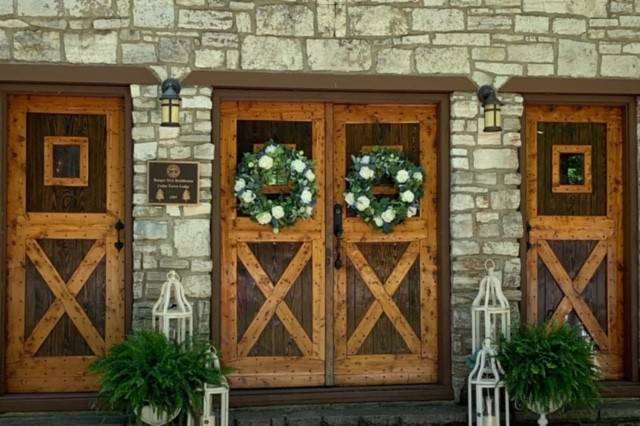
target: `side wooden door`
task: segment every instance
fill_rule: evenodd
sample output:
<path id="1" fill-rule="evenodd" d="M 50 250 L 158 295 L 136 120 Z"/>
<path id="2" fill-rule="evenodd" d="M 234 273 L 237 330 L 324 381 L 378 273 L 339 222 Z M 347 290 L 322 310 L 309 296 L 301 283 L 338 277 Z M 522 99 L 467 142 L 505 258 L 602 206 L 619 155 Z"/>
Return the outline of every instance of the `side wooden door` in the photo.
<path id="1" fill-rule="evenodd" d="M 617 107 L 591 106 L 536 106 L 526 108 L 527 164 L 527 203 L 529 227 L 529 240 L 527 262 L 527 317 L 532 322 L 548 320 L 567 322 L 580 327 L 585 338 L 591 340 L 599 350 L 599 363 L 606 379 L 622 379 L 624 371 L 623 358 L 624 345 L 623 256 L 623 187 L 622 174 L 623 110 Z"/>
<path id="2" fill-rule="evenodd" d="M 221 106 L 221 142 L 219 147 L 222 166 L 221 179 L 221 224 L 223 273 L 221 288 L 221 347 L 226 365 L 238 369 L 230 378 L 233 387 L 298 387 L 323 385 L 325 381 L 325 233 L 324 207 L 325 199 L 324 180 L 325 132 L 324 105 L 311 103 L 224 102 Z M 270 227 L 260 225 L 238 211 L 233 191 L 237 166 L 243 154 L 258 149 L 269 140 L 293 146 L 314 161 L 318 188 L 317 205 L 312 218 L 298 221 L 294 226 L 273 233 Z M 288 189 L 281 187 L 271 187 L 269 193 L 274 196 Z"/>
<path id="3" fill-rule="evenodd" d="M 334 165 L 333 178 L 334 200 L 343 206 L 343 235 L 337 243 L 342 266 L 334 268 L 334 378 L 337 385 L 376 384 L 432 383 L 438 381 L 438 312 L 437 261 L 438 251 L 436 234 L 437 214 L 437 150 L 435 144 L 437 132 L 437 107 L 433 105 L 408 106 L 360 105 L 335 105 L 334 110 Z M 351 157 L 376 146 L 385 146 L 401 150 L 412 161 L 421 165 L 425 172 L 424 196 L 421 201 L 419 214 L 396 227 L 392 233 L 384 234 L 346 210 L 344 201 L 345 177 L 351 166 Z M 380 194 L 390 195 L 389 188 L 381 186 L 376 191 Z"/>
<path id="4" fill-rule="evenodd" d="M 96 390 L 96 378 L 86 372 L 86 367 L 109 347 L 124 338 L 124 314 L 123 253 L 115 247 L 118 237 L 115 224 L 123 220 L 123 100 L 117 98 L 42 96 L 15 95 L 8 99 L 7 279 L 7 310 L 6 383 L 8 392 L 59 392 Z"/>

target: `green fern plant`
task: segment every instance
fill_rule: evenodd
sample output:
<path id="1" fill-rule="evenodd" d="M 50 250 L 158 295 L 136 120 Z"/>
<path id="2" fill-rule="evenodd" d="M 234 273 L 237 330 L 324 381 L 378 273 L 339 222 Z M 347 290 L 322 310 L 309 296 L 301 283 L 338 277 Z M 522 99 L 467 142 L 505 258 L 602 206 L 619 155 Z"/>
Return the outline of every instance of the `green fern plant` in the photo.
<path id="1" fill-rule="evenodd" d="M 99 393 L 100 399 L 108 408 L 126 413 L 138 418 L 142 407 L 149 405 L 159 412 L 170 414 L 179 410 L 183 413 L 196 413 L 201 409 L 203 400 L 202 388 L 205 383 L 218 384 L 222 382 L 225 372 L 214 368 L 208 342 L 201 340 L 193 340 L 182 343 L 177 343 L 170 340 L 162 333 L 155 331 L 140 331 L 131 335 L 123 342 L 112 347 L 105 356 L 99 359 L 90 366 L 90 371 L 98 375 L 100 379 L 101 389 Z"/>
<path id="2" fill-rule="evenodd" d="M 582 336 L 578 328 L 565 325 L 547 324 L 522 326 L 510 341 L 502 340 L 499 346 L 498 358 L 505 372 L 505 382 L 511 398 L 519 406 L 533 408 L 539 411 L 550 412 L 557 408 L 594 407 L 599 398 L 599 390 L 597 382 L 599 374 L 594 359 L 595 354 L 593 345 Z"/>

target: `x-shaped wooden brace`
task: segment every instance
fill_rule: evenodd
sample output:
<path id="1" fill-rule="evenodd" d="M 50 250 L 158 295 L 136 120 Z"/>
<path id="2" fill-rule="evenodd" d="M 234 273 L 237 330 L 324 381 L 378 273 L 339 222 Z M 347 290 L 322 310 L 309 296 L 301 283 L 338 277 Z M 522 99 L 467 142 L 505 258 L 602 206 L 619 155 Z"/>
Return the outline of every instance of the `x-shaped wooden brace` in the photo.
<path id="1" fill-rule="evenodd" d="M 105 240 L 96 240 L 66 284 L 36 240 L 28 239 L 26 243 L 26 253 L 56 298 L 42 317 L 25 343 L 24 347 L 26 352 L 34 356 L 40 347 L 62 317 L 66 312 L 95 355 L 103 355 L 105 348 L 105 342 L 94 326 L 84 310 L 75 298 L 105 255 Z"/>
<path id="2" fill-rule="evenodd" d="M 541 239 L 538 243 L 538 254 L 547 267 L 563 293 L 564 297 L 558 305 L 551 319 L 560 322 L 564 322 L 565 318 L 573 308 L 585 327 L 601 350 L 607 350 L 609 344 L 607 335 L 600 325 L 587 304 L 580 296 L 604 259 L 607 253 L 607 240 L 600 241 L 594 248 L 574 280 L 572 280 L 547 242 Z"/>
<path id="3" fill-rule="evenodd" d="M 244 334 L 238 343 L 238 355 L 242 357 L 247 356 L 271 318 L 276 314 L 292 337 L 305 357 L 314 355 L 313 343 L 287 305 L 282 302 L 311 257 L 311 243 L 304 243 L 291 261 L 277 283 L 274 285 L 249 247 L 246 243 L 239 243 L 238 248 L 238 257 L 254 280 L 258 288 L 262 292 L 266 299 Z"/>
<path id="4" fill-rule="evenodd" d="M 419 242 L 411 242 L 383 285 L 373 269 L 354 243 L 345 243 L 346 251 L 354 266 L 371 292 L 375 299 L 372 303 L 349 339 L 347 343 L 347 353 L 354 356 L 374 327 L 383 312 L 386 314 L 401 336 L 412 353 L 420 353 L 420 340 L 392 298 L 419 254 Z"/>

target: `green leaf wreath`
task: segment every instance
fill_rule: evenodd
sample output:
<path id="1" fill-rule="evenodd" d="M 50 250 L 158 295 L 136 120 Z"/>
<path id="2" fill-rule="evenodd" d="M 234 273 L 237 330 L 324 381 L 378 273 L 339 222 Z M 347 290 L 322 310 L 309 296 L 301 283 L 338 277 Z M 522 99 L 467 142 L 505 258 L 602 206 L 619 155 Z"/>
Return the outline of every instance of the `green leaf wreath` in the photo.
<path id="1" fill-rule="evenodd" d="M 419 209 L 419 201 L 423 194 L 423 185 L 424 173 L 421 168 L 408 160 L 400 153 L 391 149 L 377 148 L 371 152 L 352 157 L 353 165 L 346 179 L 348 186 L 344 196 L 349 209 L 354 212 L 366 222 L 386 233 L 391 232 L 395 226 L 416 215 Z M 375 197 L 373 193 L 373 186 L 384 178 L 391 180 L 398 191 L 398 197 Z"/>
<path id="2" fill-rule="evenodd" d="M 234 189 L 240 210 L 262 225 L 271 225 L 275 234 L 284 227 L 293 225 L 299 218 L 308 218 L 312 216 L 316 202 L 318 189 L 315 180 L 314 165 L 312 161 L 306 158 L 303 151 L 298 151 L 281 144 L 276 144 L 273 140 L 269 140 L 263 149 L 255 153 L 249 152 L 244 154 L 238 169 Z M 263 191 L 264 185 L 292 185 L 291 193 L 273 198 L 268 198 Z"/>

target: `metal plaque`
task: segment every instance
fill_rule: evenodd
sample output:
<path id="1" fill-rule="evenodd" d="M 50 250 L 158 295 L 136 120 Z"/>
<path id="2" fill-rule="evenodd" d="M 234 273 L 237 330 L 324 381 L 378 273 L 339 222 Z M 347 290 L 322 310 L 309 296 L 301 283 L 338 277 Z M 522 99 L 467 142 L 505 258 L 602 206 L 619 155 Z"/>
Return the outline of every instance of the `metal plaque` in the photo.
<path id="1" fill-rule="evenodd" d="M 185 205 L 198 204 L 199 200 L 199 162 L 175 161 L 150 161 L 147 163 L 148 179 L 148 198 L 149 204 L 172 204 Z"/>

